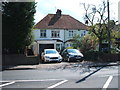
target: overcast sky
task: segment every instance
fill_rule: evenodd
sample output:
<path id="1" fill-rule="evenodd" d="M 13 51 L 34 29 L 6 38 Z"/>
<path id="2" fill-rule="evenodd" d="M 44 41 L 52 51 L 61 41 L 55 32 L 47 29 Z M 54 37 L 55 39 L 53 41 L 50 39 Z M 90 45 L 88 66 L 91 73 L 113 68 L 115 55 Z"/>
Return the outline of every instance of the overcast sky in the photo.
<path id="1" fill-rule="evenodd" d="M 101 3 L 102 3 L 103 0 L 35 0 L 37 3 L 35 18 L 35 23 L 39 22 L 40 20 L 44 18 L 47 14 L 55 14 L 57 9 L 61 9 L 62 10 L 62 14 L 66 14 L 71 16 L 80 21 L 84 23 L 83 17 L 84 15 L 84 10 L 82 6 L 81 7 L 80 3 L 93 4 L 97 6 Z M 117 21 L 118 19 L 118 3 L 120 0 L 109 0 L 110 4 L 110 19 L 113 19 Z M 108 0 L 104 0 L 106 1 Z"/>

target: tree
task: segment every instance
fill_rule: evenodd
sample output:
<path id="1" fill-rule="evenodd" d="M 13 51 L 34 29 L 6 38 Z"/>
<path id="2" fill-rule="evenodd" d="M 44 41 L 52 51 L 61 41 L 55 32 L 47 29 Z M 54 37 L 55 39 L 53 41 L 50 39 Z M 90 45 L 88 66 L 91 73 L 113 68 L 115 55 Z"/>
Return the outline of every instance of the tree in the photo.
<path id="1" fill-rule="evenodd" d="M 24 50 L 25 46 L 26 46 L 30 45 L 33 39 L 32 32 L 32 28 L 34 24 L 34 13 L 36 12 L 35 7 L 35 2 L 2 2 L 2 33 L 3 49 L 3 53 L 6 50 L 10 52 L 11 53 L 17 53 Z"/>
<path id="2" fill-rule="evenodd" d="M 115 47 L 119 48 L 120 44 L 119 45 L 120 35 L 120 23 L 119 25 L 115 25 L 113 29 L 112 27 L 111 33 L 111 37 L 112 45 L 115 49 Z"/>
<path id="3" fill-rule="evenodd" d="M 106 28 L 108 28 L 106 22 L 107 24 L 107 21 L 108 17 L 106 17 L 106 13 L 107 9 L 106 8 L 107 6 L 104 0 L 103 3 L 99 5 L 99 7 L 94 6 L 96 5 L 87 5 L 87 7 L 85 3 L 83 3 L 83 4 L 85 11 L 85 18 L 84 19 L 86 20 L 86 24 L 89 24 L 90 26 L 90 30 L 95 34 L 99 41 L 99 50 L 101 53 L 102 49 L 102 45 L 104 38 L 105 34 L 107 34 L 107 31 L 104 31 L 108 29 Z"/>
<path id="4" fill-rule="evenodd" d="M 80 36 L 81 35 L 74 35 L 73 38 L 72 44 L 73 48 L 80 48 L 81 44 L 81 40 L 82 40 Z"/>
<path id="5" fill-rule="evenodd" d="M 73 38 L 74 41 L 72 43 L 74 48 L 76 48 L 80 49 L 81 53 L 82 52 L 92 51 L 95 50 L 98 44 L 98 40 L 95 35 L 89 34 L 87 35 L 83 36 L 85 37 L 80 37 L 79 35 L 75 35 Z"/>

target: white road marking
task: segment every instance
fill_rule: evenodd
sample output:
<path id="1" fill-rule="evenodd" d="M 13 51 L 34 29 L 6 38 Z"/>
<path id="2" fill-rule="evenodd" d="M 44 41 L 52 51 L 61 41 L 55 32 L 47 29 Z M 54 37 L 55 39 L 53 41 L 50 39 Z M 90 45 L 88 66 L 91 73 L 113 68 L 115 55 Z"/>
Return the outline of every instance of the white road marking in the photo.
<path id="1" fill-rule="evenodd" d="M 112 80 L 113 76 L 109 76 L 108 80 L 106 82 L 103 87 L 104 88 L 108 88 L 109 85 Z"/>
<path id="2" fill-rule="evenodd" d="M 1 82 L 10 82 L 10 81 L 0 81 L 0 84 Z M 12 81 L 11 81 L 12 82 Z"/>
<path id="3" fill-rule="evenodd" d="M 62 81 L 57 83 L 53 85 L 48 87 L 49 88 L 54 88 L 68 81 L 69 80 L 64 80 Z"/>
<path id="4" fill-rule="evenodd" d="M 13 81 L 5 84 L 0 85 L 0 87 L 1 87 L 13 84 L 14 83 L 16 82 Z"/>
<path id="5" fill-rule="evenodd" d="M 13 82 L 11 81 L 18 82 L 36 82 L 39 81 L 37 82 L 42 81 L 54 81 L 61 80 L 65 80 L 63 79 L 44 79 L 42 80 L 13 80 L 1 81 L 0 82 Z"/>
<path id="6" fill-rule="evenodd" d="M 17 82 L 32 82 L 36 81 L 34 82 L 39 81 L 37 82 L 42 81 L 55 81 L 59 80 L 57 81 L 62 80 L 62 81 L 57 83 L 53 85 L 48 87 L 50 90 L 50 88 L 54 88 L 68 81 L 69 80 L 61 79 L 45 79 L 41 80 L 13 80 L 1 81 L 0 82 L 10 82 L 5 84 L 0 85 L 0 87 L 6 86 Z"/>
<path id="7" fill-rule="evenodd" d="M 30 82 L 39 81 L 37 82 L 42 81 L 53 81 L 62 80 L 64 79 L 45 79 L 41 80 L 15 80 L 15 82 Z"/>

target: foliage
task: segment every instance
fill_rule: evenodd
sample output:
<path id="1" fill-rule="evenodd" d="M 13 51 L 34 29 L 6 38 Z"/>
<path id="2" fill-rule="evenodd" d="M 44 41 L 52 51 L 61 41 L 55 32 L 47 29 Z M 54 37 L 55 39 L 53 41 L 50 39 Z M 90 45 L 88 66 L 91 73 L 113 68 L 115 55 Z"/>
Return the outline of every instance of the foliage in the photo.
<path id="1" fill-rule="evenodd" d="M 119 38 L 120 40 L 120 31 L 118 29 L 117 31 L 115 27 L 112 31 L 111 29 L 111 39 L 113 48 L 119 48 L 119 44 L 117 43 L 115 42 L 118 41 Z M 115 50 L 111 50 L 115 52 L 117 51 Z M 117 28 L 119 28 L 118 26 Z"/>
<path id="2" fill-rule="evenodd" d="M 84 8 L 85 12 L 85 18 L 84 16 L 85 22 L 86 24 L 90 25 L 90 29 L 92 33 L 93 32 L 95 34 L 99 41 L 99 51 L 101 52 L 103 47 L 102 46 L 104 42 L 107 42 L 108 44 L 108 51 L 111 52 L 110 50 L 111 42 L 111 41 L 114 42 L 112 41 L 116 39 L 112 37 L 117 34 L 116 31 L 110 31 L 114 28 L 115 24 L 115 21 L 113 20 L 109 20 L 109 24 L 108 21 L 109 17 L 105 15 L 109 14 L 107 7 L 109 6 L 109 2 L 107 0 L 107 4 L 105 1 L 102 1 L 102 5 L 101 3 L 99 6 L 97 6 L 90 4 L 86 5 L 85 3 L 82 4 Z M 109 25 L 109 29 L 108 31 L 108 27 Z"/>
<path id="3" fill-rule="evenodd" d="M 80 49 L 81 52 L 85 52 L 95 50 L 98 44 L 98 40 L 95 35 L 89 34 L 83 37 L 78 36 L 80 35 L 76 35 L 72 38 L 74 39 L 73 43 L 73 47 L 76 48 Z"/>
<path id="4" fill-rule="evenodd" d="M 83 53 L 84 55 L 84 60 L 88 61 L 101 62 L 114 62 L 119 61 L 119 58 L 120 54 L 118 53 L 119 54 L 113 53 L 109 54 L 109 53 L 100 52 L 96 51 L 90 51 Z"/>
<path id="5" fill-rule="evenodd" d="M 3 53 L 5 50 L 10 52 L 11 53 L 17 53 L 23 51 L 24 47 L 30 45 L 33 39 L 32 32 L 32 28 L 34 24 L 34 13 L 36 12 L 35 7 L 35 2 L 3 2 L 2 5 L 2 24 L 3 24 L 2 28 L 2 32 L 3 38 L 2 36 L 3 46 Z"/>
<path id="6" fill-rule="evenodd" d="M 80 47 L 82 43 L 81 42 L 82 39 L 81 39 L 80 35 L 75 35 L 73 36 L 73 40 L 72 44 L 73 48 L 79 48 Z"/>
<path id="7" fill-rule="evenodd" d="M 65 49 L 75 49 L 72 47 L 68 47 Z"/>

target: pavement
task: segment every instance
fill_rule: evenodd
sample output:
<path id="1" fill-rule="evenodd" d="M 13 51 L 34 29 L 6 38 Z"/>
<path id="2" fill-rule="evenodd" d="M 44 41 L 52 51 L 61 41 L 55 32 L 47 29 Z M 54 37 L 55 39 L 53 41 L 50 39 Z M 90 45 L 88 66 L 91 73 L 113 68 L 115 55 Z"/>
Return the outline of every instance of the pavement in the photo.
<path id="1" fill-rule="evenodd" d="M 23 65 L 9 66 L 0 66 L 0 70 L 18 70 L 33 69 L 57 69 L 62 68 L 62 69 L 74 67 L 97 67 L 112 66 L 116 66 L 120 65 L 120 61 L 114 62 L 105 63 L 101 62 L 92 62 L 85 61 L 81 62 L 68 62 L 54 63 L 39 64 L 37 65 Z"/>

